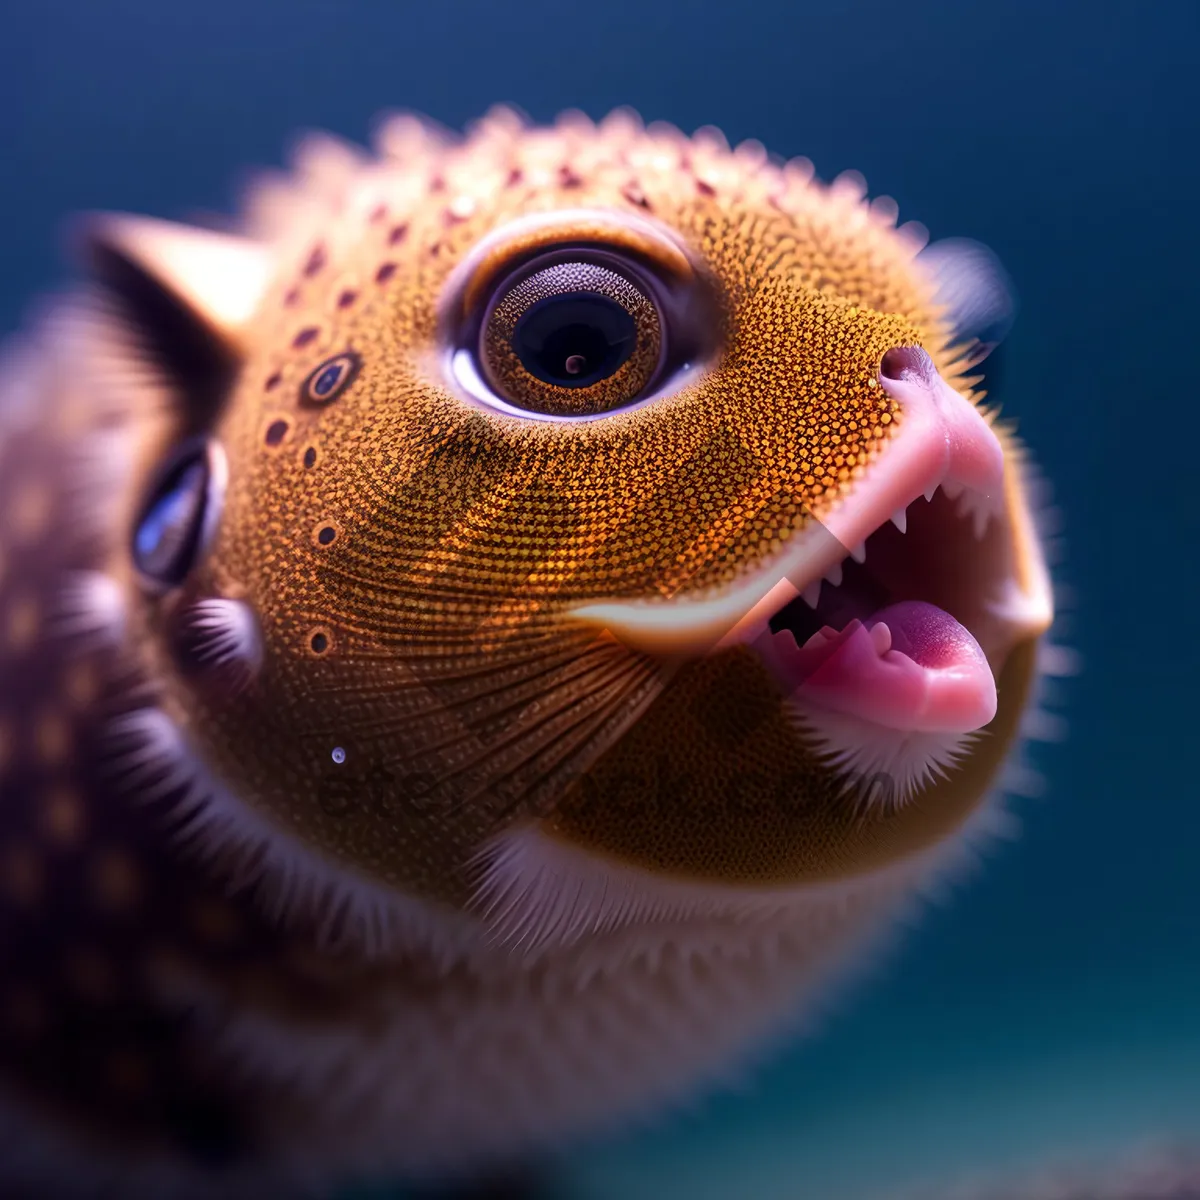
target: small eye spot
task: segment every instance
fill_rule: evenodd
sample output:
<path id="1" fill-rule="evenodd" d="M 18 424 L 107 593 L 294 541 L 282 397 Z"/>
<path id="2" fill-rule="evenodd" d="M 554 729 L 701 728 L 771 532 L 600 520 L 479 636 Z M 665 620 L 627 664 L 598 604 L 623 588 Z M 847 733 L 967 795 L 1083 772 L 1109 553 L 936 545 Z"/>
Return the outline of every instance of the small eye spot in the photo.
<path id="1" fill-rule="evenodd" d="M 267 445 L 272 447 L 280 445 L 286 436 L 289 426 L 287 420 L 278 419 L 271 422 L 266 431 L 264 440 Z"/>
<path id="2" fill-rule="evenodd" d="M 385 283 L 391 279 L 395 273 L 397 268 L 395 263 L 388 262 L 381 265 L 376 272 L 375 279 L 377 283 L 381 284 Z"/>
<path id="3" fill-rule="evenodd" d="M 323 405 L 329 403 L 343 392 L 355 379 L 361 366 L 361 357 L 353 351 L 346 351 L 322 363 L 312 371 L 301 387 L 300 399 L 309 403 Z"/>
<path id="4" fill-rule="evenodd" d="M 264 391 L 268 392 L 272 391 L 278 387 L 282 381 L 282 372 L 276 371 L 267 378 L 264 385 Z"/>
<path id="5" fill-rule="evenodd" d="M 303 269 L 304 275 L 310 278 L 318 274 L 325 264 L 326 260 L 324 245 L 318 244 L 312 249 Z"/>
<path id="6" fill-rule="evenodd" d="M 341 765 L 345 763 L 347 756 L 345 749 L 339 745 L 333 749 L 331 753 L 332 761 L 336 764 Z"/>
<path id="7" fill-rule="evenodd" d="M 309 645 L 312 652 L 316 655 L 324 655 L 330 648 L 332 640 L 327 630 L 321 629 L 316 629 L 310 634 Z"/>
<path id="8" fill-rule="evenodd" d="M 340 294 L 337 301 L 337 308 L 344 309 L 351 307 L 357 299 L 358 295 L 357 291 L 353 289 L 344 289 Z"/>
<path id="9" fill-rule="evenodd" d="M 317 450 L 313 447 L 308 447 L 305 451 L 303 458 L 303 464 L 305 468 L 311 468 L 315 465 L 317 458 Z"/>
<path id="10" fill-rule="evenodd" d="M 331 524 L 325 524 L 318 527 L 314 534 L 315 541 L 321 546 L 329 546 L 338 538 L 338 530 L 336 526 Z"/>
<path id="11" fill-rule="evenodd" d="M 402 223 L 393 227 L 389 233 L 388 240 L 388 244 L 394 246 L 400 244 L 407 236 L 409 227 L 407 223 Z"/>
<path id="12" fill-rule="evenodd" d="M 294 348 L 300 349 L 312 343 L 319 336 L 319 328 L 314 326 L 302 328 L 295 336 L 292 343 Z"/>

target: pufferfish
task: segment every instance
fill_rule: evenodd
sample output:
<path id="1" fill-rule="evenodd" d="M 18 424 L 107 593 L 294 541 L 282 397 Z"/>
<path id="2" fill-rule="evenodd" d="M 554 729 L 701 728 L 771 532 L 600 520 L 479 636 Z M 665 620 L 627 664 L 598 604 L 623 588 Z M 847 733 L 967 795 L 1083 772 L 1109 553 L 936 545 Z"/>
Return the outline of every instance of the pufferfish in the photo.
<path id="1" fill-rule="evenodd" d="M 371 153 L 320 136 L 301 142 L 290 171 L 257 179 L 235 224 L 191 226 L 121 215 L 87 217 L 74 230 L 82 280 L 37 313 L 5 358 L 0 493 L 0 1184 L 5 1195 L 288 1196 L 355 1178 L 460 1181 L 654 1115 L 726 1079 L 799 1025 L 1001 821 L 1001 795 L 1026 777 L 1017 748 L 1037 727 L 1039 681 L 1067 661 L 1046 639 L 1054 614 L 1040 486 L 1014 432 L 983 404 L 978 368 L 1014 311 L 1005 272 L 976 242 L 933 243 L 852 173 L 822 185 L 808 162 L 616 114 L 597 124 L 573 113 L 544 128 L 497 109 L 459 139 L 409 115 L 382 121 Z"/>

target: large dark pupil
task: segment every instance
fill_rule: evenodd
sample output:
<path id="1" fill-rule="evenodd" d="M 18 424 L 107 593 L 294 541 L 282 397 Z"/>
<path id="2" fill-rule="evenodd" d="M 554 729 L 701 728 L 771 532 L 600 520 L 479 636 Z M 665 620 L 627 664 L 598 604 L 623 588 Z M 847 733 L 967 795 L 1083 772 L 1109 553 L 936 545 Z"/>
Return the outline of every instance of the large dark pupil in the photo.
<path id="1" fill-rule="evenodd" d="M 598 293 L 581 292 L 546 297 L 530 306 L 517 322 L 512 337 L 513 350 L 527 371 L 540 381 L 564 387 L 587 387 L 614 374 L 633 352 L 636 345 L 637 331 L 634 318 L 618 303 Z"/>

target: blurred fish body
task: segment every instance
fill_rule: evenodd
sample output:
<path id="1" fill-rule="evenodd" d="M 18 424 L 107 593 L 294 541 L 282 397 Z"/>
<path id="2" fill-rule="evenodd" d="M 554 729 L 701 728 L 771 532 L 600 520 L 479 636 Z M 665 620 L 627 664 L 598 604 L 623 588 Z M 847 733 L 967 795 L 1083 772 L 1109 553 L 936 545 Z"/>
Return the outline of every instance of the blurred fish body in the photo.
<path id="1" fill-rule="evenodd" d="M 497 109 L 460 139 L 406 115 L 382 121 L 370 155 L 321 136 L 300 142 L 290 172 L 256 182 L 232 231 L 123 216 L 88 217 L 74 231 L 81 283 L 46 306 L 5 354 L 0 441 L 0 1186 L 5 1195 L 290 1195 L 365 1173 L 405 1179 L 466 1175 L 656 1112 L 718 1082 L 810 1015 L 833 981 L 863 962 L 928 889 L 962 867 L 1003 817 L 1003 792 L 1027 778 L 1019 746 L 1038 731 L 1037 682 L 1067 663 L 1044 639 L 1054 615 L 1032 468 L 1013 432 L 982 401 L 977 368 L 1014 313 L 1006 276 L 976 243 L 934 243 L 851 174 L 823 186 L 808 163 L 614 114 L 597 125 L 574 113 L 543 129 Z"/>

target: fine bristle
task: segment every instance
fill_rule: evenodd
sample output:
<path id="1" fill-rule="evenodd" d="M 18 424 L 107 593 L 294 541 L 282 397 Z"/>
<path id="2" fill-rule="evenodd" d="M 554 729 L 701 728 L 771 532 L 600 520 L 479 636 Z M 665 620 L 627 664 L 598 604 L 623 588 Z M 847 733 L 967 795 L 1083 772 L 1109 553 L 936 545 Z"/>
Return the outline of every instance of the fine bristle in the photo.
<path id="1" fill-rule="evenodd" d="M 812 741 L 820 754 L 842 775 L 845 792 L 856 804 L 893 810 L 910 801 L 924 787 L 945 776 L 969 753 L 980 735 L 973 733 L 925 733 L 886 729 L 856 717 L 796 701 L 793 712 L 804 735 Z"/>

